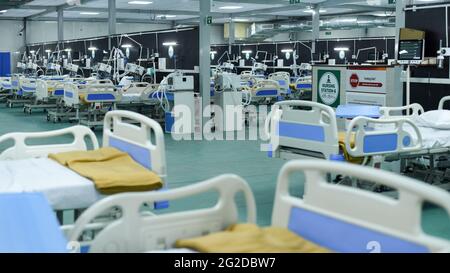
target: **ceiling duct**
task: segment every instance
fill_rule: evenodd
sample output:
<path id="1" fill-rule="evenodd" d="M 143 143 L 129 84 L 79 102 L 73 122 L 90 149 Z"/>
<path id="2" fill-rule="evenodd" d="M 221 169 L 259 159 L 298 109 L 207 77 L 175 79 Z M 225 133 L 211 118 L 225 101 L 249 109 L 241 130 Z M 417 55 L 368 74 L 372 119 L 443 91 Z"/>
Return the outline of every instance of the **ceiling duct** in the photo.
<path id="1" fill-rule="evenodd" d="M 379 26 L 387 27 L 391 27 L 395 26 L 395 17 L 362 16 L 355 16 L 351 17 L 339 17 L 321 20 L 321 30 L 334 29 L 343 29 L 366 28 L 381 27 Z M 283 23 L 274 23 L 270 24 L 266 23 L 255 23 L 250 26 L 247 31 L 247 37 L 252 40 L 264 40 L 282 32 L 291 32 L 308 31 L 312 29 L 312 21 L 299 21 L 301 22 Z"/>
<path id="2" fill-rule="evenodd" d="M 32 2 L 32 0 L 1 0 L 0 3 L 0 10 L 5 10 L 13 8 L 16 8 L 22 5 L 26 4 L 30 2 Z"/>

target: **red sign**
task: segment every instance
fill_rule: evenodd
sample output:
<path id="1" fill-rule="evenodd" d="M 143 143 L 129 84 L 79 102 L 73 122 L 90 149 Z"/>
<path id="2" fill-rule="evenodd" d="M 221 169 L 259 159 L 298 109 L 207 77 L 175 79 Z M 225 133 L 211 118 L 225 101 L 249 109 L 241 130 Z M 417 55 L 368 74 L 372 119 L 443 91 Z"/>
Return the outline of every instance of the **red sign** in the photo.
<path id="1" fill-rule="evenodd" d="M 359 83 L 359 78 L 357 74 L 352 74 L 350 78 L 350 85 L 354 88 L 358 87 Z"/>

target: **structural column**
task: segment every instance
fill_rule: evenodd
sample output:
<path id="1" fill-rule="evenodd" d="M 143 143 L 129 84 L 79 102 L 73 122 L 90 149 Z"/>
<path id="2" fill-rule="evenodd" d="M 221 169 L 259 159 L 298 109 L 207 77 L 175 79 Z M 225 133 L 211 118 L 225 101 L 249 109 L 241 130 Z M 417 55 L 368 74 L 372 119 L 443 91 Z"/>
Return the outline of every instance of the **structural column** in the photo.
<path id="1" fill-rule="evenodd" d="M 229 28 L 229 47 L 228 51 L 231 56 L 232 49 L 232 46 L 235 42 L 235 23 L 232 17 L 230 17 Z"/>
<path id="2" fill-rule="evenodd" d="M 108 0 L 108 31 L 109 35 L 113 35 L 116 34 L 116 21 L 117 23 L 116 14 L 116 0 Z"/>
<path id="3" fill-rule="evenodd" d="M 398 56 L 398 48 L 400 35 L 400 29 L 405 27 L 405 12 L 404 8 L 406 7 L 406 1 L 404 0 L 397 0 L 396 3 L 396 19 L 395 28 L 396 34 L 395 49 L 395 57 Z"/>
<path id="4" fill-rule="evenodd" d="M 207 22 L 207 19 L 211 12 L 211 0 L 200 0 L 200 7 L 199 30 L 199 67 L 200 65 L 199 74 L 199 78 L 200 92 L 202 99 L 202 106 L 203 111 L 209 107 L 210 103 L 210 26 Z M 209 113 L 207 117 L 203 117 L 203 125 L 209 120 Z"/>
<path id="5" fill-rule="evenodd" d="M 318 5 L 315 5 L 313 9 L 312 18 L 312 53 L 316 53 L 316 44 L 320 37 L 320 9 Z"/>
<path id="6" fill-rule="evenodd" d="M 62 42 L 64 39 L 64 10 L 62 7 L 58 7 L 57 10 L 57 37 L 59 42 Z"/>

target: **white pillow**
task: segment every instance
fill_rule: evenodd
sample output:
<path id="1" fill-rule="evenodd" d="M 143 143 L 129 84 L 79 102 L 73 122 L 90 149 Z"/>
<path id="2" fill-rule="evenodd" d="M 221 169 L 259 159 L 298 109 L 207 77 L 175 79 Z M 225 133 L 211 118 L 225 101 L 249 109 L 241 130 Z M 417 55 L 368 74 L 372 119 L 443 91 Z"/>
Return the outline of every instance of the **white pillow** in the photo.
<path id="1" fill-rule="evenodd" d="M 424 113 L 415 119 L 416 125 L 424 127 L 434 128 L 435 129 L 439 129 L 450 130 L 450 110 L 435 110 L 433 111 L 429 111 Z"/>

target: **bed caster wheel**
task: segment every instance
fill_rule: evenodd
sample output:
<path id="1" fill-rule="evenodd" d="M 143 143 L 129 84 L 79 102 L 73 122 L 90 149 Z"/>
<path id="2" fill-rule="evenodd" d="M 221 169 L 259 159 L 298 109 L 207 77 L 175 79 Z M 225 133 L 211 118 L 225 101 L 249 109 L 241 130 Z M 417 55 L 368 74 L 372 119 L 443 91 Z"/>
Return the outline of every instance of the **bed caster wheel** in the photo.
<path id="1" fill-rule="evenodd" d="M 50 115 L 47 114 L 46 119 L 48 123 L 50 120 Z"/>

